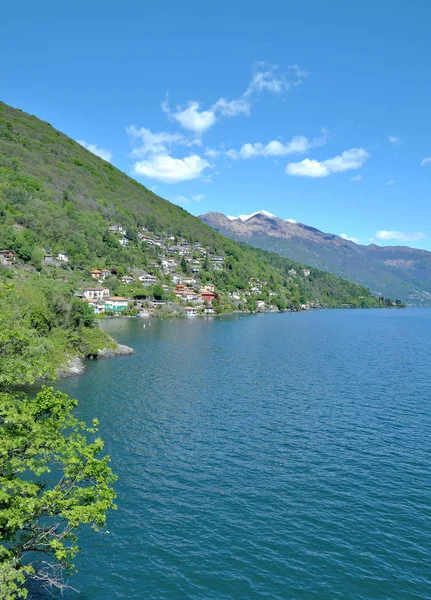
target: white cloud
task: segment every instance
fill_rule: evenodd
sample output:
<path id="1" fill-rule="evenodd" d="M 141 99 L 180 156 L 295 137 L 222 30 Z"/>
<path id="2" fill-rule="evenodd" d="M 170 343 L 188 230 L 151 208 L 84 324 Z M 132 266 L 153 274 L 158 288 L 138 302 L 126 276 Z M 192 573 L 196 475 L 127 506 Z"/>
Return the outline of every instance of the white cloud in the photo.
<path id="1" fill-rule="evenodd" d="M 251 111 L 251 104 L 252 96 L 265 91 L 274 94 L 281 94 L 286 92 L 291 88 L 300 84 L 308 74 L 296 65 L 289 66 L 286 72 L 282 72 L 278 66 L 263 62 L 258 62 L 253 65 L 251 79 L 245 91 L 237 98 L 231 100 L 221 97 L 207 109 L 203 111 L 201 103 L 195 100 L 189 101 L 186 106 L 177 106 L 175 110 L 171 110 L 167 98 L 162 104 L 162 109 L 172 121 L 176 121 L 184 128 L 192 131 L 197 135 L 201 135 L 216 123 L 220 117 L 232 117 L 240 115 L 249 115 Z"/>
<path id="2" fill-rule="evenodd" d="M 357 175 L 352 177 L 351 180 L 353 182 L 360 181 L 362 179 L 362 175 L 360 174 Z"/>
<path id="3" fill-rule="evenodd" d="M 202 176 L 203 172 L 211 165 L 206 160 L 197 155 L 191 155 L 184 158 L 178 159 L 166 154 L 152 156 L 144 160 L 135 163 L 133 169 L 135 174 L 162 181 L 166 183 L 176 183 L 196 179 Z"/>
<path id="4" fill-rule="evenodd" d="M 139 144 L 131 151 L 131 156 L 138 158 L 151 154 L 167 154 L 169 149 L 175 145 L 191 146 L 196 144 L 199 145 L 199 140 L 190 140 L 181 134 L 164 132 L 153 132 L 146 128 L 136 128 L 133 124 L 125 129 L 133 142 Z"/>
<path id="5" fill-rule="evenodd" d="M 111 162 L 113 154 L 108 150 L 101 148 L 100 148 L 95 144 L 88 143 L 85 141 L 81 140 L 77 140 L 78 143 L 85 148 L 91 152 L 104 160 L 108 162 Z"/>
<path id="6" fill-rule="evenodd" d="M 244 96 L 247 96 L 255 92 L 268 91 L 275 94 L 279 94 L 288 91 L 293 86 L 299 85 L 308 75 L 305 71 L 301 70 L 298 65 L 292 65 L 288 67 L 287 73 L 280 72 L 279 66 L 264 62 L 257 62 L 253 65 L 252 78 Z"/>
<path id="7" fill-rule="evenodd" d="M 370 155 L 364 148 L 354 148 L 343 152 L 341 155 L 323 161 L 311 160 L 307 158 L 302 161 L 295 163 L 289 163 L 286 167 L 286 174 L 293 176 L 298 176 L 316 178 L 325 177 L 331 174 L 344 172 L 349 170 L 361 168 Z"/>
<path id="8" fill-rule="evenodd" d="M 360 241 L 360 239 L 356 237 L 350 237 L 345 233 L 341 233 L 340 236 L 342 239 L 356 243 L 359 243 Z"/>
<path id="9" fill-rule="evenodd" d="M 411 242 L 418 241 L 428 238 L 424 232 L 405 232 L 399 231 L 379 230 L 371 240 L 372 241 L 385 241 L 392 240 L 400 242 Z"/>
<path id="10" fill-rule="evenodd" d="M 421 161 L 420 166 L 422 167 L 431 164 L 431 155 L 430 157 L 426 157 Z"/>
<path id="11" fill-rule="evenodd" d="M 286 221 L 292 224 L 296 224 L 297 222 L 296 220 L 289 218 L 290 219 L 286 219 Z"/>
<path id="12" fill-rule="evenodd" d="M 304 136 L 295 136 L 288 143 L 283 143 L 278 140 L 271 141 L 265 145 L 259 142 L 253 143 L 247 143 L 243 145 L 239 151 L 229 149 L 226 153 L 227 156 L 235 160 L 240 159 L 249 159 L 261 156 L 268 158 L 273 157 L 284 156 L 296 153 L 304 153 L 312 148 L 325 144 L 327 134 L 326 130 L 322 130 L 322 137 L 311 140 Z"/>
<path id="13" fill-rule="evenodd" d="M 251 106 L 249 101 L 243 97 L 229 101 L 222 97 L 211 107 L 213 111 L 218 113 L 223 116 L 231 117 L 243 114 L 248 116 L 250 113 Z"/>
<path id="14" fill-rule="evenodd" d="M 390 186 L 394 184 L 395 182 L 395 180 L 388 180 L 387 185 L 391 185 Z"/>
<path id="15" fill-rule="evenodd" d="M 388 138 L 387 138 L 390 143 L 394 145 L 401 145 L 401 143 L 402 143 L 400 138 L 396 136 L 388 136 Z"/>
<path id="16" fill-rule="evenodd" d="M 167 101 L 162 103 L 162 108 L 171 120 L 177 121 L 183 128 L 193 131 L 195 134 L 200 135 L 212 126 L 216 121 L 216 116 L 214 110 L 200 110 L 200 103 L 196 101 L 190 101 L 186 108 L 177 107 L 177 111 L 173 112 L 169 108 Z"/>

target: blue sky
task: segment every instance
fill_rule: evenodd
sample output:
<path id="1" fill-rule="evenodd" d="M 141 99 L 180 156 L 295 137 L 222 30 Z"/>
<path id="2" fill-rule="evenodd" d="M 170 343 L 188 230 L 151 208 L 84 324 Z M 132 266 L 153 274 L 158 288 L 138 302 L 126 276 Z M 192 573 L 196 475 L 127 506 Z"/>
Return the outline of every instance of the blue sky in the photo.
<path id="1" fill-rule="evenodd" d="M 3 10 L 0 25 L 0 99 L 46 120 L 164 197 L 197 214 L 218 210 L 232 216 L 264 209 L 283 218 L 291 218 L 327 231 L 358 239 L 361 243 L 404 244 L 431 250 L 431 55 L 429 41 L 430 1 L 379 0 L 356 2 L 310 0 L 306 3 L 247 0 L 212 4 L 194 1 L 156 3 L 74 2 L 70 8 L 46 1 L 38 4 L 27 2 Z"/>

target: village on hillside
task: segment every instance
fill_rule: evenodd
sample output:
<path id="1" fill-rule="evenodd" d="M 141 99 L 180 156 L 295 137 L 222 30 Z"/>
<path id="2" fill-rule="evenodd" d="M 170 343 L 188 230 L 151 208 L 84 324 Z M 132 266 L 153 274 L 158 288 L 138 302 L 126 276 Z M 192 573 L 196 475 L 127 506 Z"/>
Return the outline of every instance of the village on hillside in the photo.
<path id="1" fill-rule="evenodd" d="M 265 280 L 253 279 L 248 280 L 248 289 L 221 291 L 206 277 L 204 281 L 201 273 L 214 273 L 225 268 L 226 257 L 199 243 L 190 243 L 184 237 L 167 234 L 154 234 L 143 226 L 138 233 L 138 243 L 152 248 L 151 259 L 145 269 L 132 267 L 126 272 L 110 267 L 93 268 L 87 272 L 82 286 L 75 290 L 75 295 L 80 297 L 92 307 L 95 315 L 134 315 L 143 317 L 184 315 L 189 316 L 209 316 L 231 311 L 260 312 L 278 312 L 286 308 L 280 304 L 278 295 Z M 42 264 L 45 268 L 59 267 L 68 268 L 69 255 L 63 251 L 55 254 L 43 253 Z M 126 249 L 132 242 L 121 224 L 111 224 L 108 231 L 115 236 L 119 244 Z M 4 249 L 0 254 L 0 265 L 15 265 L 16 253 Z M 303 310 L 320 307 L 317 302 L 300 304 L 297 308 Z M 301 276 L 308 277 L 311 272 L 307 269 L 302 269 Z M 293 278 L 298 274 L 293 268 L 288 274 Z"/>
<path id="2" fill-rule="evenodd" d="M 99 284 L 82 289 L 82 296 L 92 307 L 96 314 L 109 314 L 114 315 L 132 313 L 143 317 L 182 314 L 189 316 L 209 316 L 221 313 L 225 310 L 250 310 L 260 312 L 278 312 L 280 308 L 269 300 L 277 294 L 266 289 L 267 282 L 254 279 L 249 279 L 249 290 L 222 293 L 216 289 L 215 284 L 201 281 L 200 272 L 222 271 L 224 267 L 225 257 L 214 253 L 211 249 L 198 243 L 190 244 L 185 238 L 172 235 L 154 235 L 143 226 L 138 234 L 140 243 L 155 247 L 157 258 L 149 263 L 148 271 L 133 267 L 128 274 L 119 277 L 114 269 L 92 269 L 90 275 Z M 128 246 L 130 242 L 125 229 L 119 224 L 110 225 L 109 231 L 117 236 L 121 246 Z M 305 304 L 300 307 L 304 310 L 313 307 Z M 64 260 L 64 255 L 59 255 L 56 260 Z M 310 275 L 304 268 L 304 276 Z M 121 288 L 122 293 L 118 296 L 117 291 Z"/>

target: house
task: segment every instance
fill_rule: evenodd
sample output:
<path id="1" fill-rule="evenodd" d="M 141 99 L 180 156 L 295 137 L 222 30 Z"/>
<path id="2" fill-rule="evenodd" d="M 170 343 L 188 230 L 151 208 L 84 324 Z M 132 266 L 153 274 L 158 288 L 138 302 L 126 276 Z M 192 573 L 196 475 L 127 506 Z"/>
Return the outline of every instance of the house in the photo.
<path id="1" fill-rule="evenodd" d="M 202 268 L 200 263 L 191 263 L 189 267 L 191 272 L 194 273 L 199 273 L 199 272 L 201 269 Z"/>
<path id="2" fill-rule="evenodd" d="M 114 312 L 122 312 L 128 308 L 128 299 L 121 297 L 117 297 L 108 297 L 105 301 L 105 309 Z"/>
<path id="3" fill-rule="evenodd" d="M 91 276 L 93 279 L 97 279 L 97 280 L 101 279 L 101 271 L 96 269 L 91 271 Z"/>
<path id="4" fill-rule="evenodd" d="M 211 291 L 204 290 L 203 292 L 202 290 L 200 295 L 202 300 L 211 304 L 213 301 L 213 300 L 217 298 L 217 295 L 213 292 L 209 292 Z"/>
<path id="5" fill-rule="evenodd" d="M 102 279 L 106 279 L 105 278 L 110 276 L 111 275 L 111 271 L 108 269 L 102 269 L 101 271 L 101 275 Z"/>
<path id="6" fill-rule="evenodd" d="M 183 308 L 185 313 L 188 317 L 197 316 L 197 311 L 195 307 L 187 306 Z"/>
<path id="7" fill-rule="evenodd" d="M 224 257 L 220 256 L 212 256 L 211 259 L 212 262 L 216 263 L 220 263 L 224 262 Z"/>
<path id="8" fill-rule="evenodd" d="M 149 266 L 153 269 L 159 269 L 160 267 L 159 263 L 157 262 L 153 261 L 149 263 Z"/>
<path id="9" fill-rule="evenodd" d="M 137 278 L 139 279 L 139 280 L 145 287 L 156 284 L 158 280 L 158 278 L 145 272 Z"/>
<path id="10" fill-rule="evenodd" d="M 118 240 L 120 244 L 120 245 L 124 246 L 128 246 L 130 242 L 128 238 L 124 237 L 122 237 Z"/>
<path id="11" fill-rule="evenodd" d="M 178 274 L 172 274 L 171 278 L 173 282 L 173 283 L 177 284 L 181 283 L 182 279 L 182 276 Z"/>
<path id="12" fill-rule="evenodd" d="M 161 286 L 162 288 L 165 292 L 169 292 L 170 290 L 169 286 L 165 284 L 164 284 Z"/>
<path id="13" fill-rule="evenodd" d="M 159 300 L 155 299 L 150 302 L 151 306 L 155 307 L 165 305 L 166 303 L 167 302 L 163 300 Z"/>
<path id="14" fill-rule="evenodd" d="M 265 302 L 261 300 L 259 300 L 256 302 L 257 310 L 260 311 L 261 311 L 265 309 Z"/>
<path id="15" fill-rule="evenodd" d="M 127 230 L 120 225 L 116 224 L 109 226 L 109 231 L 113 233 L 118 233 L 125 234 Z"/>
<path id="16" fill-rule="evenodd" d="M 56 260 L 53 256 L 49 254 L 45 254 L 43 257 L 42 262 L 45 265 L 51 266 L 55 266 L 58 264 Z"/>
<path id="17" fill-rule="evenodd" d="M 205 284 L 201 290 L 201 292 L 206 291 L 211 292 L 215 292 L 215 286 L 212 284 Z"/>
<path id="18" fill-rule="evenodd" d="M 155 245 L 155 243 L 154 239 L 148 236 L 141 234 L 139 236 L 142 242 L 152 245 Z"/>
<path id="19" fill-rule="evenodd" d="M 195 278 L 191 277 L 182 277 L 182 279 L 181 283 L 188 285 L 194 285 L 198 282 L 197 281 Z"/>
<path id="20" fill-rule="evenodd" d="M 92 308 L 95 314 L 100 314 L 105 312 L 105 306 L 104 301 L 97 300 L 93 299 L 87 299 L 83 301 L 89 302 L 88 303 L 91 308 Z"/>
<path id="21" fill-rule="evenodd" d="M 214 309 L 210 307 L 209 308 L 205 308 L 203 312 L 204 312 L 205 315 L 214 315 L 215 313 Z"/>
<path id="22" fill-rule="evenodd" d="M 16 259 L 16 255 L 13 251 L 9 250 L 1 250 L 0 253 L 0 264 L 9 265 L 14 263 Z"/>
<path id="23" fill-rule="evenodd" d="M 69 257 L 67 253 L 61 252 L 60 251 L 57 255 L 57 260 L 61 262 L 67 262 L 69 261 Z"/>
<path id="24" fill-rule="evenodd" d="M 103 300 L 109 297 L 109 289 L 101 287 L 95 287 L 93 288 L 85 288 L 83 291 L 83 296 L 86 300 L 87 299 Z"/>
<path id="25" fill-rule="evenodd" d="M 133 283 L 134 279 L 133 277 L 129 276 L 123 276 L 122 278 L 121 276 L 121 281 L 126 284 L 130 284 Z"/>
<path id="26" fill-rule="evenodd" d="M 303 269 L 303 273 L 305 277 L 309 277 L 311 272 L 310 269 Z"/>

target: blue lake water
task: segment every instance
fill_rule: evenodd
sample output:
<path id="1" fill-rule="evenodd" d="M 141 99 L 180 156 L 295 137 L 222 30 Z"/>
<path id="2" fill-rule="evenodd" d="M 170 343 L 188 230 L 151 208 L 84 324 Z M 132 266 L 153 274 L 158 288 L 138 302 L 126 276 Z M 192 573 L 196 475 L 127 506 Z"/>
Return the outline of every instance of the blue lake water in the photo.
<path id="1" fill-rule="evenodd" d="M 118 340 L 135 348 L 134 356 L 90 363 L 85 376 L 60 382 L 59 387 L 80 400 L 79 415 L 90 421 L 96 415 L 117 475 L 118 510 L 111 514 L 105 535 L 85 531 L 82 538 L 83 551 L 77 562 L 79 572 L 71 583 L 81 591 L 80 600 L 137 599 L 314 599 L 325 600 L 384 599 L 415 600 L 431 598 L 431 309 L 400 310 L 340 310 L 278 315 L 259 315 L 206 320 L 145 321 L 136 319 L 108 321 L 103 326 Z"/>

